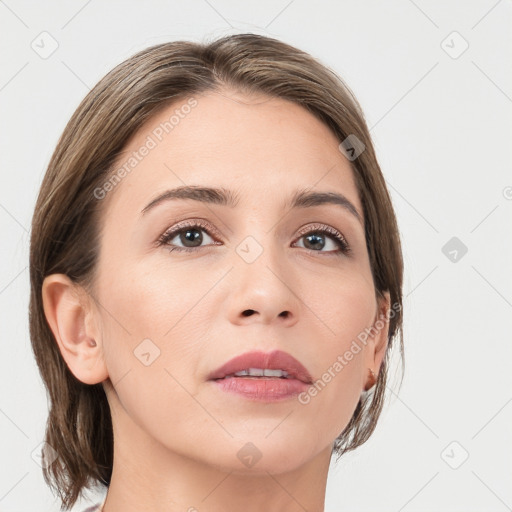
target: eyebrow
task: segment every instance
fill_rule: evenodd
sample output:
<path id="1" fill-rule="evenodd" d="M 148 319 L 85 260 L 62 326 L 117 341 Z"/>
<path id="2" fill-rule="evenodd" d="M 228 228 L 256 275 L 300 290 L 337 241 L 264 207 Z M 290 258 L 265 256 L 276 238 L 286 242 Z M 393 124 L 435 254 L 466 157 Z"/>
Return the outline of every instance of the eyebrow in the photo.
<path id="1" fill-rule="evenodd" d="M 184 199 L 192 200 L 204 203 L 213 204 L 235 208 L 239 202 L 239 196 L 229 189 L 198 186 L 184 186 L 173 189 L 167 190 L 156 197 L 147 204 L 140 213 L 143 215 L 153 208 L 165 201 Z M 353 204 L 342 193 L 310 191 L 306 189 L 300 189 L 295 191 L 289 200 L 284 204 L 284 208 L 297 209 L 301 209 L 328 204 L 339 205 L 349 212 L 362 224 L 362 220 L 361 216 Z"/>

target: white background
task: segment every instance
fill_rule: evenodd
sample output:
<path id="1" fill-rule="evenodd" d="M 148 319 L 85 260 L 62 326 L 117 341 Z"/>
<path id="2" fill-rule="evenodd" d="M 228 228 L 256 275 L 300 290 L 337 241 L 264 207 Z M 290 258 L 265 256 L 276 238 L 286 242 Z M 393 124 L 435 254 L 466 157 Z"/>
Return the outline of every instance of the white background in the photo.
<path id="1" fill-rule="evenodd" d="M 230 33 L 252 32 L 270 35 L 307 51 L 340 74 L 361 102 L 392 197 L 402 234 L 406 270 L 404 286 L 406 369 L 402 388 L 390 386 L 389 400 L 374 436 L 365 445 L 332 466 L 327 488 L 326 511 L 474 511 L 499 512 L 512 509 L 512 342 L 511 143 L 512 139 L 511 0 L 482 0 L 451 2 L 401 1 L 317 1 L 293 0 L 237 2 L 233 0 L 155 1 L 0 1 L 0 130 L 0 256 L 0 512 L 59 511 L 59 504 L 49 491 L 31 454 L 43 439 L 47 410 L 46 395 L 30 348 L 27 313 L 29 294 L 28 251 L 31 218 L 39 185 L 54 148 L 67 121 L 89 89 L 116 64 L 148 45 L 179 39 L 202 41 Z M 55 52 L 44 60 L 30 45 L 46 30 L 59 45 Z M 452 237 L 457 237 L 469 250 L 453 262 L 441 250 Z M 73 510 L 86 508 L 85 500 Z"/>

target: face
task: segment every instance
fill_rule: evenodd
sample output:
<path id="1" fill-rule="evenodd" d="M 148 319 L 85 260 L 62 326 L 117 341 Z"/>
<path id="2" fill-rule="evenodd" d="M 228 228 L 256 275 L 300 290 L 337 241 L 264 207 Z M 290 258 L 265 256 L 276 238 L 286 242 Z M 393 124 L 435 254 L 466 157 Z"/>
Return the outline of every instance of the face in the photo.
<path id="1" fill-rule="evenodd" d="M 339 142 L 325 125 L 300 106 L 286 101 L 225 91 L 194 96 L 195 102 L 179 101 L 150 120 L 129 142 L 118 162 L 117 170 L 137 151 L 137 162 L 107 194 L 103 200 L 101 247 L 95 285 L 103 358 L 112 387 L 107 391 L 115 422 L 126 416 L 153 441 L 167 450 L 210 464 L 243 471 L 237 452 L 251 442 L 263 456 L 253 470 L 281 471 L 298 467 L 331 445 L 350 420 L 366 381 L 369 367 L 378 370 L 377 341 L 386 335 L 371 338 L 348 360 L 344 356 L 358 336 L 373 324 L 379 312 L 365 241 L 363 212 L 350 164 L 338 149 Z M 268 352 L 282 350 L 297 359 L 320 385 L 316 392 L 257 400 L 245 395 L 226 391 L 208 376 L 233 357 L 252 351 Z M 184 186 L 222 189 L 231 201 L 202 201 L 181 197 L 153 202 L 160 194 Z M 323 203 L 290 207 L 298 192 L 335 194 L 345 197 L 345 204 Z"/>

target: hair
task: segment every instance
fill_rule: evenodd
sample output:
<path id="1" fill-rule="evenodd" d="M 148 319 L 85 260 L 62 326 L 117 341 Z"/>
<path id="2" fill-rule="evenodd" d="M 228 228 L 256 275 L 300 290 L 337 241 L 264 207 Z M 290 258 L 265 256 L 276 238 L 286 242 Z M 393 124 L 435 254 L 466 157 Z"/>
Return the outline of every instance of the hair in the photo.
<path id="1" fill-rule="evenodd" d="M 29 315 L 30 337 L 37 364 L 49 396 L 49 412 L 44 439 L 59 455 L 53 463 L 45 463 L 46 455 L 43 450 L 43 475 L 46 483 L 59 494 L 63 509 L 72 507 L 78 498 L 91 483 L 109 486 L 113 467 L 113 429 L 109 405 L 102 384 L 88 385 L 78 380 L 67 367 L 44 314 L 41 286 L 45 277 L 54 273 L 65 273 L 73 282 L 92 292 L 98 262 L 100 225 L 103 201 L 99 201 L 94 191 L 103 186 L 113 174 L 116 161 L 129 140 L 143 124 L 169 105 L 192 95 L 222 90 L 226 87 L 247 93 L 263 94 L 293 102 L 306 109 L 320 120 L 342 141 L 354 134 L 364 145 L 364 151 L 350 162 L 363 208 L 366 244 L 377 297 L 388 291 L 394 314 L 389 317 L 388 344 L 376 384 L 369 393 L 363 393 L 348 424 L 333 443 L 332 454 L 341 455 L 365 443 L 375 428 L 383 406 L 389 365 L 389 356 L 394 340 L 398 339 L 403 371 L 402 290 L 403 263 L 399 233 L 391 200 L 377 160 L 362 109 L 352 92 L 336 73 L 305 52 L 276 39 L 254 34 L 238 34 L 224 37 L 208 43 L 177 41 L 154 45 L 137 53 L 118 65 L 102 78 L 82 101 L 67 124 L 58 142 L 42 181 L 33 216 L 30 245 L 30 293 Z"/>

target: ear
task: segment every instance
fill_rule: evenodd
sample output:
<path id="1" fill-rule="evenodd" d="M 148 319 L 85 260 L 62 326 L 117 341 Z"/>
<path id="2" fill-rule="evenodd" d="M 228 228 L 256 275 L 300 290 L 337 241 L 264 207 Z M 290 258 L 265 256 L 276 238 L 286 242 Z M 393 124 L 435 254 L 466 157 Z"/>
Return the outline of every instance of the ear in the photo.
<path id="1" fill-rule="evenodd" d="M 389 291 L 385 291 L 377 298 L 377 311 L 370 332 L 368 339 L 366 355 L 365 379 L 367 383 L 372 384 L 371 380 L 371 376 L 368 368 L 373 370 L 377 376 L 388 345 L 389 323 L 390 299 Z"/>
<path id="2" fill-rule="evenodd" d="M 52 274 L 44 279 L 42 287 L 42 297 L 45 316 L 56 340 L 60 351 L 69 369 L 77 379 L 86 384 L 95 384 L 103 381 L 109 377 L 103 358 L 101 339 L 99 331 L 96 327 L 95 308 L 91 307 L 91 300 L 83 288 L 76 284 L 65 274 Z"/>

